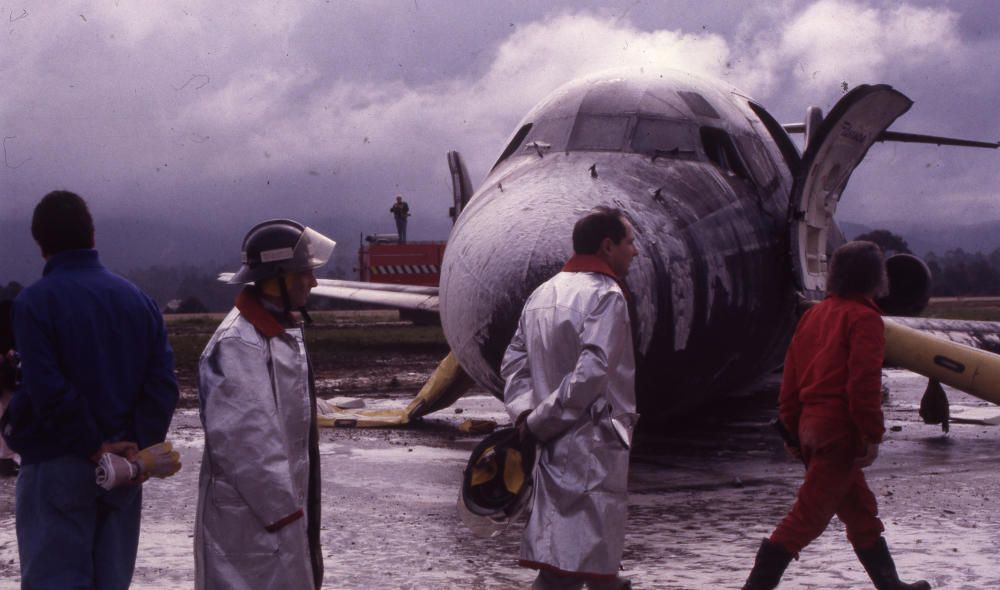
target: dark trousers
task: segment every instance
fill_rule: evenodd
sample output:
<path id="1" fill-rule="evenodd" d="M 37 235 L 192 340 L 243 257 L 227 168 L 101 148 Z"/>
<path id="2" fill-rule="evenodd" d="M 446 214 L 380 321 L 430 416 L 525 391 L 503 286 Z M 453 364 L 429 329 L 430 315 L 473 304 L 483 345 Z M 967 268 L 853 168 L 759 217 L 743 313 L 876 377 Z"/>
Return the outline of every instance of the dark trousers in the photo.
<path id="1" fill-rule="evenodd" d="M 23 465 L 16 484 L 16 531 L 20 561 L 22 590 L 58 589 L 62 590 L 79 589 L 115 590 L 128 588 L 133 573 L 139 538 L 141 502 L 141 487 L 125 487 L 106 492 L 95 484 L 95 464 L 88 460 L 76 457 L 61 457 L 36 464 Z"/>
<path id="2" fill-rule="evenodd" d="M 778 525 L 770 537 L 771 542 L 780 544 L 793 555 L 797 556 L 799 551 L 819 536 L 826 528 L 835 514 L 844 523 L 848 539 L 855 548 L 864 549 L 871 547 L 880 537 L 884 527 L 877 515 L 877 503 L 874 495 L 868 487 L 862 469 L 855 464 L 858 449 L 853 436 L 844 435 L 818 446 L 809 445 L 803 440 L 802 452 L 806 467 L 805 478 L 791 511 Z"/>
<path id="3" fill-rule="evenodd" d="M 399 239 L 399 243 L 406 243 L 406 235 L 407 221 L 408 221 L 406 217 L 395 217 L 395 222 Z"/>

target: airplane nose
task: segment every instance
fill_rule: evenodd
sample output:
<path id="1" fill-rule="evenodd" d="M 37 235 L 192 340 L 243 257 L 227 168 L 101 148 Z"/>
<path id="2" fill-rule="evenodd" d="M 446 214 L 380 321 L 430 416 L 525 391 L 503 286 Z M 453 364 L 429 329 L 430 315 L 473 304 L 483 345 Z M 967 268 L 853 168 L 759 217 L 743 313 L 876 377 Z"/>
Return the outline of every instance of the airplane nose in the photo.
<path id="1" fill-rule="evenodd" d="M 450 237 L 443 261 L 439 295 L 443 330 L 452 350 L 465 370 L 481 385 L 496 393 L 502 392 L 503 384 L 499 376 L 499 366 L 506 348 L 513 335 L 525 300 L 536 287 L 558 272 L 572 253 L 572 228 L 575 221 L 597 203 L 587 203 L 562 192 L 502 190 L 496 188 L 478 195 L 463 212 Z M 539 194 L 547 196 L 540 203 Z"/>

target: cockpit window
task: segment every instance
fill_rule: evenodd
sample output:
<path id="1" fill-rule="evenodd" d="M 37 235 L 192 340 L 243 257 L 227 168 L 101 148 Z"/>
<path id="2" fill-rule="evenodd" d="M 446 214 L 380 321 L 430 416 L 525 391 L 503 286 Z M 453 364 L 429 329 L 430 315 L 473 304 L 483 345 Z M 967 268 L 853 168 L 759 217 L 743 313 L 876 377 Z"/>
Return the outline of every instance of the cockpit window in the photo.
<path id="1" fill-rule="evenodd" d="M 676 120 L 639 117 L 632 137 L 631 146 L 635 152 L 657 157 L 692 158 L 696 156 L 696 129 L 690 122 Z"/>
<path id="2" fill-rule="evenodd" d="M 630 120 L 629 116 L 613 115 L 579 115 L 576 120 L 572 130 L 567 148 L 569 150 L 596 150 L 621 151 L 623 147 Z"/>
<path id="3" fill-rule="evenodd" d="M 754 136 L 749 135 L 745 136 L 738 136 L 737 141 L 739 145 L 740 151 L 746 160 L 747 165 L 753 178 L 760 187 L 769 187 L 773 181 L 774 183 L 777 172 L 773 163 L 765 148 L 759 139 Z"/>
<path id="4" fill-rule="evenodd" d="M 706 156 L 717 166 L 724 171 L 749 180 L 749 176 L 743 164 L 738 151 L 730 136 L 722 129 L 711 127 L 702 127 L 700 135 Z"/>
<path id="5" fill-rule="evenodd" d="M 701 95 L 695 92 L 687 91 L 679 91 L 678 94 L 691 110 L 696 115 L 717 119 L 721 117 L 711 104 Z"/>
<path id="6" fill-rule="evenodd" d="M 548 146 L 551 151 L 562 151 L 566 148 L 569 132 L 573 124 L 573 117 L 560 117 L 556 118 L 546 118 L 535 120 L 530 130 L 518 153 L 532 153 L 536 150 L 532 149 L 533 144 Z"/>
<path id="7" fill-rule="evenodd" d="M 496 162 L 493 166 L 494 169 L 502 162 L 515 153 L 520 146 L 524 141 L 532 127 L 531 122 L 522 126 L 513 137 Z"/>

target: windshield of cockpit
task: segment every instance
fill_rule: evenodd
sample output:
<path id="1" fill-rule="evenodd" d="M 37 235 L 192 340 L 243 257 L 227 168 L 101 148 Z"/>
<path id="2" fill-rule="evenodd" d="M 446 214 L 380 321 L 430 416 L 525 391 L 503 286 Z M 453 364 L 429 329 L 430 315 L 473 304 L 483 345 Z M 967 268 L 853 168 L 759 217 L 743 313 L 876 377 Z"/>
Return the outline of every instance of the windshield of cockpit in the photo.
<path id="1" fill-rule="evenodd" d="M 689 120 L 674 119 L 637 114 L 580 114 L 575 117 L 563 117 L 539 120 L 521 127 L 502 154 L 495 166 L 515 154 L 533 154 L 543 155 L 548 152 L 571 151 L 617 151 L 642 154 L 654 158 L 669 158 L 692 159 L 697 157 L 697 147 L 699 140 L 699 129 L 695 123 Z"/>

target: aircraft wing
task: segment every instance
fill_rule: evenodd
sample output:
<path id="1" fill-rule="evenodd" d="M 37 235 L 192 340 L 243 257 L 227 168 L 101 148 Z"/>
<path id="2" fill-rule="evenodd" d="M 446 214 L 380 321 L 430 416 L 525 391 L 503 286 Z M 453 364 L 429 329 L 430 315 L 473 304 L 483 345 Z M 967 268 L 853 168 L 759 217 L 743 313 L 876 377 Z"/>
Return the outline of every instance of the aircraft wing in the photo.
<path id="1" fill-rule="evenodd" d="M 354 281 L 327 279 L 317 279 L 318 286 L 313 289 L 311 294 L 320 296 L 397 308 L 437 313 L 439 309 L 438 288 L 421 286 L 385 284 Z"/>
<path id="2" fill-rule="evenodd" d="M 318 286 L 311 291 L 312 295 L 384 306 L 438 314 L 438 287 L 388 284 L 329 279 L 317 279 Z M 227 282 L 234 273 L 220 273 L 218 281 Z"/>

